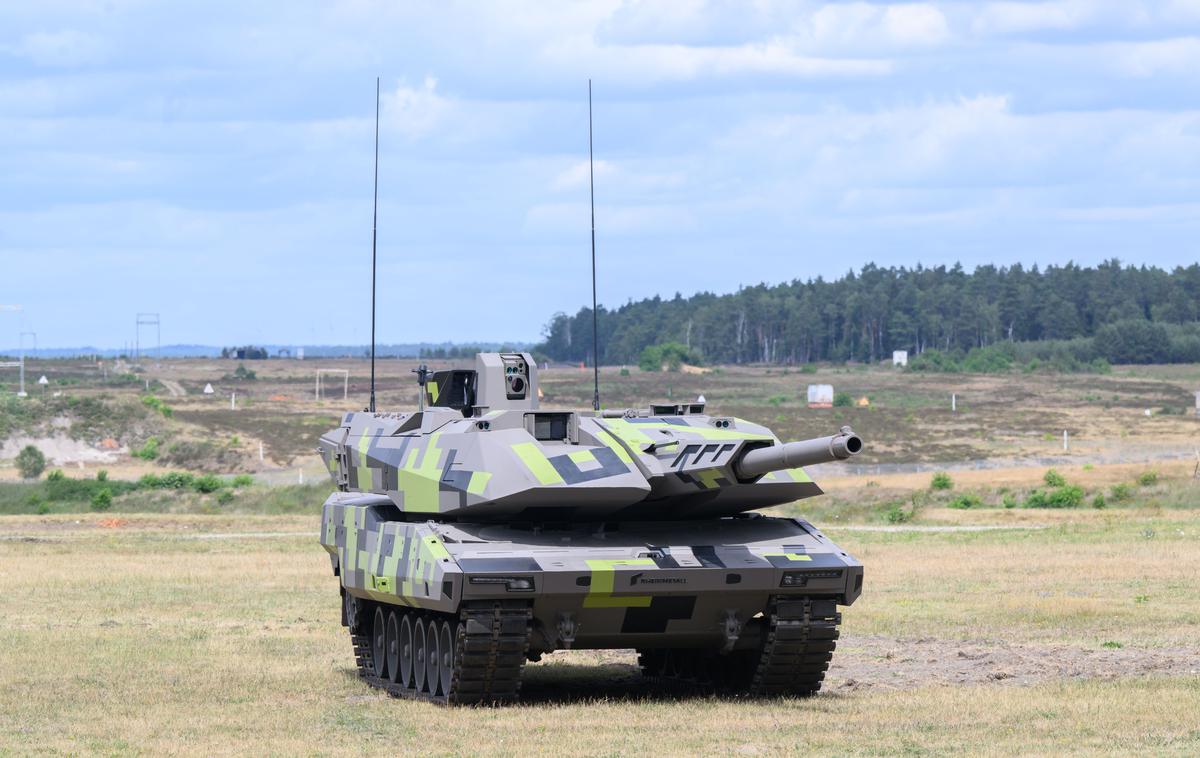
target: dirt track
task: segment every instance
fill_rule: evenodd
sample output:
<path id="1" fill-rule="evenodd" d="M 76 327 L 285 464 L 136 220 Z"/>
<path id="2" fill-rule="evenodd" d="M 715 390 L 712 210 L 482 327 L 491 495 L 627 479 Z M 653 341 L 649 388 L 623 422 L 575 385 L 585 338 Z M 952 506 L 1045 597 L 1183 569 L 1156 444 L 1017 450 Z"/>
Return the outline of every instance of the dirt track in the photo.
<path id="1" fill-rule="evenodd" d="M 908 689 L 925 686 L 975 684 L 1029 685 L 1052 680 L 1075 679 L 1110 679 L 1123 676 L 1156 675 L 1200 675 L 1200 649 L 1158 649 L 1090 648 L 1058 645 L 1016 644 L 999 641 L 957 641 L 928 638 L 906 640 L 879 636 L 847 636 L 839 643 L 826 684 L 829 691 L 856 691 L 862 689 Z"/>

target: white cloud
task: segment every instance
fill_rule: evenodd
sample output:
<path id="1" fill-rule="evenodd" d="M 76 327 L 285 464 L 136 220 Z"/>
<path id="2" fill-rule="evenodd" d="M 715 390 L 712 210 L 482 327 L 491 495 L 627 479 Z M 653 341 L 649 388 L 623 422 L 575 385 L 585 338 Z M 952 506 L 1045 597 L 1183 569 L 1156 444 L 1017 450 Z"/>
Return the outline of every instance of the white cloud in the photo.
<path id="1" fill-rule="evenodd" d="M 437 79 L 427 76 L 419 87 L 412 87 L 402 84 L 381 96 L 381 123 L 384 127 L 394 131 L 409 139 L 417 139 L 427 136 L 440 126 L 451 109 L 451 102 L 437 93 Z"/>
<path id="2" fill-rule="evenodd" d="M 92 34 L 73 30 L 64 30 L 55 32 L 34 32 L 23 37 L 18 44 L 9 48 L 10 53 L 27 59 L 40 66 L 55 67 L 73 67 L 101 63 L 108 57 L 108 47 L 104 40 Z"/>
<path id="3" fill-rule="evenodd" d="M 792 41 L 779 39 L 744 45 L 703 47 L 661 44 L 610 46 L 597 45 L 589 38 L 578 37 L 550 43 L 543 52 L 546 62 L 554 66 L 602 70 L 609 76 L 615 75 L 629 85 L 687 81 L 738 76 L 775 75 L 803 78 L 874 77 L 890 74 L 893 64 L 889 60 L 874 58 L 844 58 L 812 56 L 801 53 Z"/>
<path id="4" fill-rule="evenodd" d="M 1183 37 L 1145 42 L 1105 44 L 1100 46 L 1101 58 L 1108 61 L 1122 73 L 1135 77 L 1149 77 L 1161 74 L 1187 75 L 1192 81 L 1200 71 L 1200 37 Z"/>
<path id="5" fill-rule="evenodd" d="M 802 33 L 814 45 L 822 49 L 849 48 L 859 50 L 874 47 L 899 47 L 936 45 L 949 38 L 949 28 L 945 17 L 937 7 L 926 3 L 889 5 L 885 6 L 861 2 L 825 4 L 814 12 L 808 20 L 800 25 Z"/>
<path id="6" fill-rule="evenodd" d="M 973 23 L 973 30 L 980 33 L 1010 34 L 1050 30 L 1065 30 L 1075 28 L 1090 20 L 1097 11 L 1097 4 L 1076 0 L 1065 0 L 1057 2 L 998 2 L 986 4 Z"/>
<path id="7" fill-rule="evenodd" d="M 577 189 L 587 187 L 590 177 L 588 161 L 581 161 L 560 172 L 551 182 L 552 189 L 557 190 Z M 611 175 L 615 170 L 612 163 L 602 160 L 596 160 L 594 167 L 595 177 L 605 177 Z"/>

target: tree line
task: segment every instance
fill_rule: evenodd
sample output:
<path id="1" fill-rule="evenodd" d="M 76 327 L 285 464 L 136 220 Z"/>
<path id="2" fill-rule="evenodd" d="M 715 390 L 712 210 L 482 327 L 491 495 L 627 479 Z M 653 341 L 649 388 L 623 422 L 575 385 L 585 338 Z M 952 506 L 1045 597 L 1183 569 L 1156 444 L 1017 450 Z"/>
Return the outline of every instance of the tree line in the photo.
<path id="1" fill-rule="evenodd" d="M 1200 361 L 1200 263 L 1168 270 L 1152 266 L 1129 266 L 1112 259 L 1092 268 L 1076 265 L 1037 267 L 983 265 L 968 273 L 961 265 L 911 268 L 870 265 L 835 280 L 816 279 L 747 287 L 730 294 L 699 293 L 690 297 L 653 298 L 629 302 L 614 310 L 598 307 L 599 359 L 602 364 L 637 363 L 644 349 L 666 343 L 678 343 L 710 363 L 802 364 L 820 361 L 877 361 L 890 359 L 893 350 L 906 350 L 915 357 L 924 354 L 966 355 L 995 346 L 1054 342 L 1075 359 L 1149 363 Z M 538 354 L 554 360 L 592 363 L 592 311 L 585 306 L 574 315 L 556 313 L 545 327 Z"/>

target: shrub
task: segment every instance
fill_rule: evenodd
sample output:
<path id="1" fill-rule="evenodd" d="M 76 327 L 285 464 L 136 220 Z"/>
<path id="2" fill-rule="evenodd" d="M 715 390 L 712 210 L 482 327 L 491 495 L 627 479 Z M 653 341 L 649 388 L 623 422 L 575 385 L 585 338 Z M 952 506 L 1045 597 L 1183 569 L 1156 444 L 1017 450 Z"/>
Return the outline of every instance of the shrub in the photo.
<path id="1" fill-rule="evenodd" d="M 16 458 L 16 464 L 21 477 L 25 479 L 37 479 L 46 468 L 46 459 L 43 453 L 34 445 L 26 445 L 18 454 Z"/>
<path id="2" fill-rule="evenodd" d="M 767 398 L 766 402 L 774 407 L 778 407 L 787 401 L 787 396 L 779 394 L 781 395 L 774 395 Z"/>
<path id="3" fill-rule="evenodd" d="M 253 369 L 248 369 L 242 364 L 240 362 L 233 374 L 234 378 L 238 380 L 251 381 L 255 381 L 257 378 L 256 373 Z"/>
<path id="4" fill-rule="evenodd" d="M 35 510 L 38 515 L 45 515 L 50 513 L 51 509 L 48 503 L 39 500 L 36 504 Z"/>
<path id="5" fill-rule="evenodd" d="M 166 418 L 170 418 L 173 414 L 173 410 L 169 407 L 158 397 L 151 395 L 147 395 L 142 398 L 143 405 L 152 410 L 158 412 Z"/>
<path id="6" fill-rule="evenodd" d="M 887 522 L 891 524 L 900 524 L 908 522 L 913 517 L 913 511 L 906 509 L 902 501 L 894 501 L 888 505 L 884 515 Z"/>
<path id="7" fill-rule="evenodd" d="M 1097 493 L 1093 498 L 1092 503 L 1092 507 L 1096 509 L 1103 509 L 1107 507 L 1107 501 L 1102 493 Z"/>
<path id="8" fill-rule="evenodd" d="M 1158 479 L 1158 474 L 1154 471 L 1146 471 L 1139 475 L 1137 479 L 1137 484 L 1144 487 L 1151 486 L 1157 483 Z"/>
<path id="9" fill-rule="evenodd" d="M 804 374 L 813 374 L 817 373 L 817 369 L 816 365 L 812 364 L 802 364 L 799 369 L 799 373 Z"/>
<path id="10" fill-rule="evenodd" d="M 669 342 L 645 347 L 639 357 L 639 369 L 650 372 L 659 371 L 665 366 L 672 371 L 678 371 L 683 363 L 698 365 L 702 363 L 700 354 L 684 345 L 676 342 Z"/>
<path id="11" fill-rule="evenodd" d="M 1128 500 L 1132 497 L 1132 489 L 1130 485 L 1126 483 L 1118 483 L 1110 488 L 1109 497 L 1115 502 L 1120 502 Z"/>
<path id="12" fill-rule="evenodd" d="M 223 484 L 222 480 L 216 476 L 211 474 L 207 474 L 193 480 L 192 485 L 196 491 L 205 494 L 214 492 L 222 488 Z"/>
<path id="13" fill-rule="evenodd" d="M 1014 496 L 1011 493 L 1003 495 L 1002 502 L 1004 508 L 1008 509 L 1012 509 L 1017 506 L 1017 502 Z"/>
<path id="14" fill-rule="evenodd" d="M 62 481 L 66 478 L 64 472 L 60 469 L 55 469 L 50 472 L 47 476 L 47 482 L 57 482 Z"/>
<path id="15" fill-rule="evenodd" d="M 1033 490 L 1026 500 L 1025 507 L 1032 508 L 1069 508 L 1078 507 L 1084 500 L 1084 489 L 1076 485 L 1065 485 L 1050 491 Z"/>
<path id="16" fill-rule="evenodd" d="M 110 509 L 112 504 L 112 492 L 107 488 L 102 488 L 93 494 L 91 501 L 91 509 L 95 511 L 106 511 Z"/>
<path id="17" fill-rule="evenodd" d="M 233 478 L 232 483 L 234 487 L 248 487 L 252 485 L 254 481 L 252 476 L 248 474 L 238 474 Z"/>
<path id="18" fill-rule="evenodd" d="M 1054 487 L 1061 487 L 1066 485 L 1066 478 L 1054 469 L 1052 468 L 1046 471 L 1044 475 L 1043 480 L 1047 486 Z"/>
<path id="19" fill-rule="evenodd" d="M 108 472 L 104 469 L 97 470 L 96 479 L 99 482 L 106 482 L 108 479 Z"/>
<path id="20" fill-rule="evenodd" d="M 146 440 L 142 447 L 132 452 L 134 457 L 147 461 L 155 460 L 159 454 L 159 442 L 158 438 L 152 436 Z"/>
<path id="21" fill-rule="evenodd" d="M 162 487 L 161 479 L 156 475 L 151 473 L 147 473 L 138 480 L 137 487 L 144 489 L 152 489 Z"/>
<path id="22" fill-rule="evenodd" d="M 977 495 L 970 493 L 962 493 L 947 504 L 947 507 L 957 509 L 969 509 L 982 507 L 983 503 L 981 498 Z"/>
<path id="23" fill-rule="evenodd" d="M 173 471 L 162 475 L 160 478 L 160 486 L 164 488 L 181 489 L 187 488 L 191 486 L 195 479 L 194 475 L 184 472 L 177 472 Z"/>
<path id="24" fill-rule="evenodd" d="M 854 403 L 854 398 L 848 392 L 836 392 L 832 403 L 834 407 L 853 407 Z"/>
<path id="25" fill-rule="evenodd" d="M 235 498 L 233 491 L 227 489 L 225 490 L 221 490 L 217 496 L 217 502 L 221 505 L 227 505 L 233 502 Z"/>
<path id="26" fill-rule="evenodd" d="M 953 486 L 953 482 L 949 474 L 945 472 L 937 472 L 932 476 L 930 488 L 934 490 L 950 490 Z"/>
<path id="27" fill-rule="evenodd" d="M 627 377 L 631 375 L 631 373 L 626 366 L 620 369 L 619 375 L 623 377 Z"/>

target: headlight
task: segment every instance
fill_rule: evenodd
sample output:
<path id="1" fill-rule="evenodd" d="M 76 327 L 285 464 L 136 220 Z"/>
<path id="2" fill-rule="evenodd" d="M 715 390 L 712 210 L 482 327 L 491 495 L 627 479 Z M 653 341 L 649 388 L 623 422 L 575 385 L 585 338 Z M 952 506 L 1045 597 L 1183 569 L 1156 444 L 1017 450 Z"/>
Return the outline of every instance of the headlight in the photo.
<path id="1" fill-rule="evenodd" d="M 806 587 L 810 579 L 834 579 L 841 578 L 843 574 L 843 569 L 807 569 L 809 570 L 789 571 L 785 572 L 780 583 L 780 587 Z"/>
<path id="2" fill-rule="evenodd" d="M 469 578 L 469 583 L 473 585 L 504 585 L 509 592 L 528 592 L 534 590 L 534 581 L 532 577 L 513 577 L 491 576 L 474 576 Z"/>

